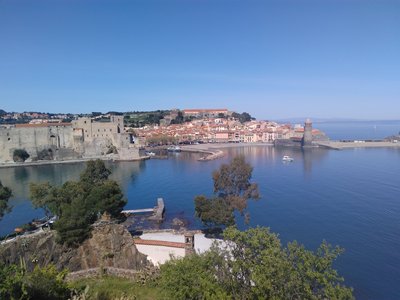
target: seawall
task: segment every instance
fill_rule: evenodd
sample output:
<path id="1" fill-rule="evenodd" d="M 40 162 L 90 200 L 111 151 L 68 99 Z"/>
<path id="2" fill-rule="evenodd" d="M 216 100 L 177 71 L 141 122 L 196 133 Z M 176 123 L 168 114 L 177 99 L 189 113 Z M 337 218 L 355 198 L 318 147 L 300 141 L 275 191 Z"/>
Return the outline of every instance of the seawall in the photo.
<path id="1" fill-rule="evenodd" d="M 329 141 L 327 142 L 316 142 L 316 144 L 320 147 L 337 150 L 356 148 L 399 148 L 400 150 L 400 142 L 398 143 L 387 141 Z"/>

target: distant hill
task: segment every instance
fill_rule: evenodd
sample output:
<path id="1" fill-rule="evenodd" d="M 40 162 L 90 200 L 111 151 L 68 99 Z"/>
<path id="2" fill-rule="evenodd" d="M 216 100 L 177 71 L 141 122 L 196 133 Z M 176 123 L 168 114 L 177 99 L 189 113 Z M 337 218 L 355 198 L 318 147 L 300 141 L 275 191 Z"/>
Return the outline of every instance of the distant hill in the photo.
<path id="1" fill-rule="evenodd" d="M 291 123 L 300 124 L 304 123 L 307 118 L 310 118 L 313 123 L 332 123 L 359 122 L 396 122 L 400 121 L 400 120 L 387 120 L 367 119 L 362 119 L 342 118 L 323 118 L 303 117 L 297 117 L 293 118 L 287 118 L 275 120 L 273 120 L 279 123 Z"/>
<path id="2" fill-rule="evenodd" d="M 6 114 L 7 114 L 7 112 L 1 109 L 0 110 L 0 116 L 2 116 Z"/>

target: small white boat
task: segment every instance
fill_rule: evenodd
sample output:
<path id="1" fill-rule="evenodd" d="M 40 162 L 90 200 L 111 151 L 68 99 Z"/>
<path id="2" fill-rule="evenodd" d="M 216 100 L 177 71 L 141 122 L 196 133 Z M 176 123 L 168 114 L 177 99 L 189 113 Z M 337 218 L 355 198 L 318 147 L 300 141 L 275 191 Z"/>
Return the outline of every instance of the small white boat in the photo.
<path id="1" fill-rule="evenodd" d="M 291 162 L 295 160 L 291 157 L 286 155 L 284 157 L 283 155 L 282 161 L 289 162 Z"/>
<path id="2" fill-rule="evenodd" d="M 147 154 L 145 155 L 149 156 L 153 156 L 157 155 L 153 152 L 149 151 L 145 153 Z"/>
<path id="3" fill-rule="evenodd" d="M 180 152 L 181 150 L 182 149 L 178 146 L 171 146 L 166 149 L 170 152 Z"/>

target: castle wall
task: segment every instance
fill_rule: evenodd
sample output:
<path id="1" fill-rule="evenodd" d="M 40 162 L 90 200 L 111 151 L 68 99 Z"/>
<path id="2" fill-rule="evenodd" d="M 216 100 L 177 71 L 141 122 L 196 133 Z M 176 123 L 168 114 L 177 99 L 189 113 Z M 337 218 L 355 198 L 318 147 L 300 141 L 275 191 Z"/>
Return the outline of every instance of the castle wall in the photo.
<path id="1" fill-rule="evenodd" d="M 0 126 L 0 161 L 4 162 L 13 160 L 13 153 L 15 149 L 25 149 L 32 158 L 37 156 L 38 152 L 44 149 L 50 149 L 73 148 L 72 126 L 68 122 L 61 125 L 41 126 L 30 124 L 24 124 L 13 126 Z"/>
<path id="2" fill-rule="evenodd" d="M 98 122 L 94 121 L 90 118 L 79 118 L 71 123 L 37 124 L 25 124 L 0 126 L 0 162 L 13 162 L 13 153 L 15 149 L 25 149 L 29 154 L 32 159 L 35 159 L 40 151 L 44 149 L 52 149 L 54 155 L 54 159 L 73 159 L 79 157 L 96 157 L 108 154 L 112 147 L 116 148 L 119 154 L 120 159 L 129 160 L 139 158 L 139 150 L 133 143 L 131 134 L 124 132 L 123 116 L 111 116 L 110 122 Z"/>

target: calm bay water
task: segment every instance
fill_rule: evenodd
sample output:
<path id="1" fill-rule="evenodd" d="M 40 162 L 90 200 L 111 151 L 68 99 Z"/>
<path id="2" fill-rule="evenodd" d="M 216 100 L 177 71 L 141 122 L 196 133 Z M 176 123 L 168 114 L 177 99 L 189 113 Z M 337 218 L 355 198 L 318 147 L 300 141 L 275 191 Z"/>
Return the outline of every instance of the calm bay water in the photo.
<path id="1" fill-rule="evenodd" d="M 366 139 L 382 139 L 391 135 L 400 134 L 400 120 L 395 120 L 391 121 L 375 121 L 333 122 L 329 122 L 315 123 L 313 126 L 325 132 L 332 140 L 351 139 L 357 139 L 361 140 Z"/>
<path id="2" fill-rule="evenodd" d="M 249 203 L 249 209 L 251 216 L 250 226 L 267 226 L 280 235 L 283 244 L 293 239 L 303 243 L 307 248 L 314 249 L 325 239 L 332 244 L 338 244 L 346 249 L 345 253 L 340 257 L 335 266 L 346 279 L 346 284 L 352 286 L 358 299 L 400 299 L 400 149 L 358 149 L 338 151 L 316 149 L 305 151 L 289 148 L 276 148 L 269 146 L 243 146 L 245 147 L 223 149 L 227 154 L 223 159 L 209 162 L 198 162 L 196 154 L 182 153 L 170 156 L 168 160 L 151 160 L 143 162 L 122 162 L 109 165 L 113 172 L 113 178 L 120 182 L 128 199 L 127 209 L 152 207 L 156 202 L 156 197 L 163 197 L 166 202 L 167 225 L 175 215 L 186 218 L 190 221 L 189 227 L 201 226 L 193 217 L 194 213 L 193 197 L 198 194 L 210 195 L 212 188 L 211 172 L 236 154 L 244 154 L 246 158 L 254 167 L 253 180 L 259 184 L 262 197 L 259 201 Z M 68 164 L 0 169 L 0 179 L 3 184 L 12 188 L 15 196 L 11 201 L 14 210 L 0 221 L 0 235 L 10 232 L 17 226 L 43 214 L 42 210 L 34 210 L 28 199 L 28 182 L 48 181 L 57 184 L 78 178 L 85 164 Z M 294 163 L 282 163 L 281 159 L 283 155 L 289 155 L 295 158 Z M 243 220 L 239 220 L 240 227 L 245 228 Z"/>

